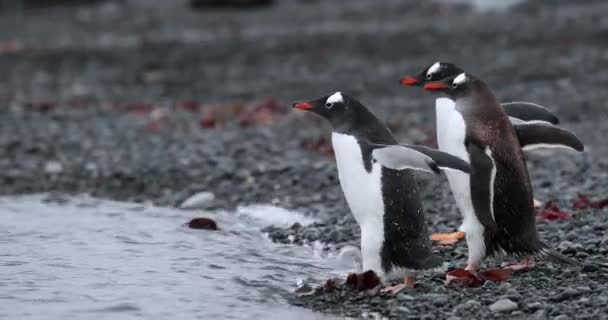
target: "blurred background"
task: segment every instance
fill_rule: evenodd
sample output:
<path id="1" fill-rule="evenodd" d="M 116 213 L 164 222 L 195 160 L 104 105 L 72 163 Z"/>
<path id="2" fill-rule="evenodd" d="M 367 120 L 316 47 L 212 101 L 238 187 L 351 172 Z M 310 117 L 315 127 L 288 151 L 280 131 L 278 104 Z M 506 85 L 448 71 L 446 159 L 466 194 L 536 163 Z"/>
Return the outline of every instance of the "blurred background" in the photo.
<path id="1" fill-rule="evenodd" d="M 211 172 L 215 148 L 227 150 L 217 155 L 229 158 L 218 165 L 221 172 L 249 171 L 253 161 L 241 162 L 233 149 L 246 148 L 240 141 L 248 139 L 257 144 L 257 135 L 263 135 L 262 148 L 281 148 L 292 153 L 303 147 L 326 150 L 326 132 L 295 127 L 289 106 L 294 100 L 309 99 L 340 90 L 353 94 L 388 122 L 404 142 L 423 142 L 433 137 L 434 110 L 431 98 L 420 90 L 404 89 L 397 84 L 400 76 L 417 72 L 436 60 L 453 62 L 490 83 L 501 100 L 527 100 L 546 105 L 560 116 L 566 126 L 583 135 L 584 141 L 603 136 L 607 73 L 602 71 L 608 63 L 605 41 L 607 33 L 606 4 L 602 1 L 562 1 L 556 0 L 506 1 L 460 0 L 430 1 L 330 1 L 298 0 L 257 1 L 67 0 L 40 1 L 2 1 L 0 21 L 0 99 L 2 106 L 2 147 L 13 156 L 2 159 L 0 174 L 5 183 L 4 193 L 58 189 L 72 191 L 83 189 L 111 197 L 144 199 L 142 191 L 155 195 L 154 202 L 172 203 L 187 195 L 163 194 L 163 188 L 185 190 L 196 184 L 191 168 L 205 171 L 202 183 L 225 183 L 224 173 Z M 181 178 L 149 185 L 145 175 L 164 175 L 168 172 Z M 250 153 L 257 163 L 275 164 L 257 148 Z M 70 181 L 70 175 L 84 176 L 82 180 Z M 212 142 L 203 149 L 198 139 Z M 71 174 L 54 175 L 54 168 Z M 284 158 L 284 152 L 270 151 Z M 267 193 L 253 195 L 272 198 Z"/>
<path id="2" fill-rule="evenodd" d="M 255 305 L 286 305 L 285 294 L 292 292 L 297 278 L 326 279 L 330 272 L 354 269 L 353 263 L 322 260 L 312 243 L 323 243 L 323 254 L 358 245 L 358 228 L 350 216 L 339 187 L 326 123 L 311 115 L 291 111 L 291 102 L 321 97 L 339 90 L 352 94 L 388 123 L 401 142 L 434 145 L 435 125 L 434 97 L 420 90 L 399 87 L 399 77 L 418 72 L 437 60 L 452 62 L 489 83 L 501 101 L 531 101 L 546 106 L 559 116 L 562 126 L 577 134 L 589 151 L 583 154 L 530 153 L 529 162 L 536 198 L 567 206 L 581 194 L 606 198 L 608 115 L 608 2 L 601 0 L 434 0 L 232 0 L 0 0 L 0 195 L 46 194 L 37 198 L 1 198 L 0 213 L 12 214 L 0 229 L 1 239 L 12 245 L 3 266 L 10 269 L 0 283 L 9 285 L 9 303 L 24 310 L 50 311 L 30 301 L 49 299 L 56 317 L 72 314 L 74 304 L 102 312 L 162 317 L 166 309 L 181 308 L 185 315 L 241 317 Z M 430 224 L 435 231 L 457 227 L 458 215 L 443 178 L 421 178 Z M 221 230 L 237 226 L 238 232 L 211 236 L 174 231 L 188 216 L 170 210 L 187 205 L 217 219 Z M 551 244 L 577 240 L 579 226 L 606 225 L 606 219 L 589 220 L 539 227 Z M 608 241 L 601 233 L 602 228 L 584 233 L 598 257 Z M 276 243 L 305 244 L 306 251 L 297 245 L 259 251 L 269 244 L 257 238 L 261 230 Z M 327 301 L 295 304 L 332 311 L 342 306 Z M 71 198 L 75 194 L 87 194 L 93 197 L 129 202 L 126 206 L 89 199 Z M 338 310 L 355 315 L 372 307 L 358 304 Z M 230 307 L 211 310 L 202 302 L 231 301 Z M 26 314 L 0 307 L 0 314 L 22 319 Z M 289 269 L 276 269 L 276 264 L 293 255 Z M 210 241 L 222 260 L 210 262 Z M 149 251 L 148 243 L 167 245 L 166 251 Z M 171 220 L 153 220 L 167 209 Z M 243 214 L 257 221 L 241 227 Z M 260 307 L 260 318 L 277 310 Z M 472 297 L 449 298 L 456 305 Z M 563 309 L 546 309 L 547 314 L 560 315 Z M 234 299 L 236 292 L 259 292 Z M 133 203 L 165 209 L 142 209 Z M 19 299 L 21 293 L 30 291 L 28 299 Z M 242 207 L 261 203 L 272 207 Z M 252 239 L 238 237 L 256 231 Z M 78 264 L 92 258 L 92 266 Z M 124 220 L 119 212 L 132 212 Z M 137 266 L 148 266 L 149 275 Z M 88 273 L 96 265 L 100 273 Z M 247 264 L 242 257 L 255 257 Z M 550 281 L 539 287 L 554 287 Z M 268 250 L 278 256 L 265 256 Z"/>

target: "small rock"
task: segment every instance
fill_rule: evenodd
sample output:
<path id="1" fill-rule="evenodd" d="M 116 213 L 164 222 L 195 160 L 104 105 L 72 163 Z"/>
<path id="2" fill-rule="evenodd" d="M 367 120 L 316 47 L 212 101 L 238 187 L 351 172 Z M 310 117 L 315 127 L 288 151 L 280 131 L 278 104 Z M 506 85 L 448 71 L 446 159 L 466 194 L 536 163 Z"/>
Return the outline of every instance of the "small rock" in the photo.
<path id="1" fill-rule="evenodd" d="M 563 241 L 559 244 L 558 249 L 561 253 L 568 254 L 575 254 L 579 252 L 585 251 L 584 247 L 580 244 L 576 244 L 566 240 L 567 241 Z"/>
<path id="2" fill-rule="evenodd" d="M 579 298 L 578 303 L 582 305 L 591 306 L 592 304 L 589 298 L 584 297 L 580 299 Z"/>
<path id="3" fill-rule="evenodd" d="M 511 288 L 512 289 L 507 290 L 507 292 L 503 295 L 507 298 L 514 300 L 518 300 L 521 298 L 521 294 L 515 289 Z"/>
<path id="4" fill-rule="evenodd" d="M 400 301 L 412 301 L 416 299 L 412 296 L 407 294 L 401 293 L 399 295 L 398 293 L 397 299 Z"/>
<path id="5" fill-rule="evenodd" d="M 547 315 L 545 310 L 539 309 L 541 310 L 537 310 L 532 316 L 531 319 L 538 320 L 545 320 L 547 319 Z"/>
<path id="6" fill-rule="evenodd" d="M 49 161 L 45 164 L 44 168 L 45 172 L 49 174 L 57 174 L 62 172 L 63 170 L 63 166 L 60 162 L 56 161 Z"/>
<path id="7" fill-rule="evenodd" d="M 580 293 L 587 293 L 593 290 L 588 286 L 579 286 L 575 289 Z"/>
<path id="8" fill-rule="evenodd" d="M 465 315 L 471 312 L 475 312 L 481 308 L 481 304 L 479 301 L 473 300 L 469 300 L 459 305 L 454 308 L 453 307 L 452 313 L 457 314 Z"/>
<path id="9" fill-rule="evenodd" d="M 514 302 L 509 299 L 501 299 L 490 305 L 489 309 L 493 312 L 507 312 L 511 311 L 516 310 L 518 309 L 518 305 Z"/>
<path id="10" fill-rule="evenodd" d="M 446 296 L 440 296 L 433 300 L 433 305 L 436 307 L 442 307 L 448 304 L 448 297 Z"/>
<path id="11" fill-rule="evenodd" d="M 563 291 L 552 297 L 549 299 L 553 302 L 561 302 L 569 299 L 578 295 L 579 295 L 579 291 L 573 288 L 568 288 Z"/>
<path id="12" fill-rule="evenodd" d="M 531 302 L 533 303 L 529 303 L 527 306 L 528 309 L 533 311 L 534 310 L 538 310 L 542 308 L 543 304 L 540 302 Z"/>
<path id="13" fill-rule="evenodd" d="M 608 296 L 600 296 L 596 297 L 596 303 L 599 304 L 608 304 Z"/>
<path id="14" fill-rule="evenodd" d="M 552 319 L 557 320 L 568 320 L 571 318 L 566 315 L 562 315 L 564 314 L 560 315 L 559 315 Z"/>
<path id="15" fill-rule="evenodd" d="M 574 245 L 572 242 L 568 241 L 562 241 L 558 246 L 558 250 L 563 253 L 567 253 L 566 251 L 571 249 Z M 573 251 L 572 253 L 574 253 Z"/>
<path id="16" fill-rule="evenodd" d="M 408 307 L 403 306 L 399 306 L 398 308 L 397 306 L 397 310 L 403 313 L 410 313 L 410 309 L 406 308 Z"/>
<path id="17" fill-rule="evenodd" d="M 186 199 L 179 207 L 181 209 L 196 209 L 204 207 L 207 204 L 215 199 L 215 195 L 213 193 L 209 192 L 199 192 Z"/>
<path id="18" fill-rule="evenodd" d="M 599 270 L 599 267 L 597 265 L 593 264 L 585 264 L 582 268 L 582 272 L 588 273 L 591 272 L 595 272 Z"/>
<path id="19" fill-rule="evenodd" d="M 314 293 L 314 290 L 307 280 L 301 279 L 297 281 L 297 288 L 295 291 L 296 295 L 303 296 L 310 295 Z"/>
<path id="20" fill-rule="evenodd" d="M 194 229 L 215 230 L 219 230 L 215 221 L 209 218 L 194 218 L 188 223 L 188 227 Z"/>

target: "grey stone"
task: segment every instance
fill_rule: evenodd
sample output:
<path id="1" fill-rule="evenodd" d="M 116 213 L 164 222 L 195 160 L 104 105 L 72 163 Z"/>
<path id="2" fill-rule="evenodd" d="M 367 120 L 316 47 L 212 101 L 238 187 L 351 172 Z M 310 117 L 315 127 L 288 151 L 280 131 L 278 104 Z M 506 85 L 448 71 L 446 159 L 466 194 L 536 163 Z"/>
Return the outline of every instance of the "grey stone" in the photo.
<path id="1" fill-rule="evenodd" d="M 407 294 L 401 293 L 397 295 L 397 299 L 400 301 L 412 301 L 416 299 L 412 296 Z"/>
<path id="2" fill-rule="evenodd" d="M 518 309 L 518 305 L 514 302 L 509 299 L 500 299 L 492 304 L 489 308 L 492 312 L 507 312 L 511 311 L 516 310 Z"/>
<path id="3" fill-rule="evenodd" d="M 551 301 L 556 302 L 561 302 L 567 300 L 576 296 L 580 294 L 579 291 L 573 288 L 568 288 L 550 298 Z"/>
<path id="4" fill-rule="evenodd" d="M 540 302 L 532 302 L 527 305 L 527 308 L 531 310 L 537 310 L 542 308 L 543 304 Z"/>
<path id="5" fill-rule="evenodd" d="M 397 310 L 403 313 L 409 313 L 411 312 L 410 309 L 404 306 L 400 306 L 396 308 L 398 309 Z"/>
<path id="6" fill-rule="evenodd" d="M 536 320 L 545 320 L 548 318 L 545 310 L 540 309 L 535 312 L 534 313 L 531 318 L 531 319 Z"/>
<path id="7" fill-rule="evenodd" d="M 595 272 L 599 270 L 599 267 L 597 265 L 593 264 L 585 264 L 582 269 L 582 272 L 586 272 L 587 273 L 591 272 Z"/>
<path id="8" fill-rule="evenodd" d="M 521 295 L 516 289 L 512 288 L 508 290 L 507 291 L 504 295 L 507 299 L 508 298 L 515 300 L 519 300 L 521 297 Z"/>
<path id="9" fill-rule="evenodd" d="M 437 307 L 441 307 L 447 305 L 448 303 L 448 297 L 446 296 L 441 296 L 443 297 L 439 297 L 433 300 L 433 305 Z"/>
<path id="10" fill-rule="evenodd" d="M 63 170 L 63 166 L 60 162 L 56 161 L 47 161 L 44 167 L 44 171 L 49 174 L 57 174 L 62 172 Z"/>

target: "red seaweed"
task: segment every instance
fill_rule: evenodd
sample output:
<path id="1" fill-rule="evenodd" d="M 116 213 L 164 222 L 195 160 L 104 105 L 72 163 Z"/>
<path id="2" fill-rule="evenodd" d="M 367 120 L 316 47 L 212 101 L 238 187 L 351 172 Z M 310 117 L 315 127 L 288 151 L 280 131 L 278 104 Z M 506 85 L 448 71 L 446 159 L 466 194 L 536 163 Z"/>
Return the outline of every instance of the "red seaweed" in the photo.
<path id="1" fill-rule="evenodd" d="M 537 210 L 537 220 L 545 220 L 552 221 L 562 219 L 567 219 L 572 216 L 567 212 L 563 211 L 559 208 L 555 202 L 549 200 L 542 208 Z"/>
<path id="2" fill-rule="evenodd" d="M 579 210 L 577 209 L 598 208 L 604 208 L 608 206 L 608 198 L 606 198 L 599 200 L 592 200 L 587 197 L 588 196 L 583 195 L 579 195 L 577 199 L 573 201 L 572 205 L 572 209 Z"/>
<path id="3" fill-rule="evenodd" d="M 194 229 L 214 230 L 218 230 L 217 223 L 213 220 L 209 218 L 205 218 L 204 217 L 200 218 L 195 218 L 191 220 L 188 224 L 188 227 Z"/>

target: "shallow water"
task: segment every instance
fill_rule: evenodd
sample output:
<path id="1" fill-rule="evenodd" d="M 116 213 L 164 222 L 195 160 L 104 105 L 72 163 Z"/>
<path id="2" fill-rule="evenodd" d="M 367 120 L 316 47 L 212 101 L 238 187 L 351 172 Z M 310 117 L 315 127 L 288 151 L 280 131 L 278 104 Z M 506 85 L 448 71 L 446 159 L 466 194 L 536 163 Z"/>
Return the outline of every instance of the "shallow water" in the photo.
<path id="1" fill-rule="evenodd" d="M 190 219 L 203 213 L 97 199 L 86 196 L 70 197 L 42 195 L 0 198 L 0 318 L 15 319 L 194 319 L 250 319 L 259 318 L 324 319 L 328 317 L 287 305 L 285 297 L 295 290 L 298 279 L 311 279 L 318 282 L 356 266 L 338 256 L 328 257 L 311 247 L 273 244 L 259 231 L 274 214 L 286 211 L 268 206 L 246 207 L 236 212 L 220 212 L 204 214 L 215 219 L 222 231 L 191 230 L 182 225 Z M 282 224 L 298 220 L 299 214 L 291 212 L 280 216 Z M 284 215 L 291 215 L 291 220 L 285 221 Z"/>

